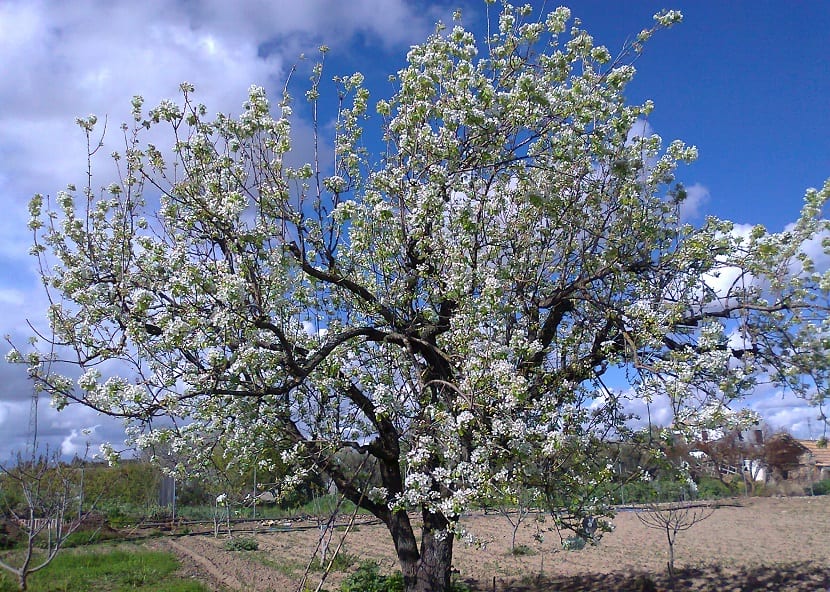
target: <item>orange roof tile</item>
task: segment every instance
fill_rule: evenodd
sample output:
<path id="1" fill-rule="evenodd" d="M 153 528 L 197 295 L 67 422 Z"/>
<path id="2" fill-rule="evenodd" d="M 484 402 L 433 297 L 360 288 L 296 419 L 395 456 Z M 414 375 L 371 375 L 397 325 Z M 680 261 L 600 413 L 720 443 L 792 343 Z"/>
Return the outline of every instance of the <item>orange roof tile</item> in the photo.
<path id="1" fill-rule="evenodd" d="M 819 448 L 816 440 L 797 440 L 799 444 L 807 448 L 812 455 L 817 467 L 830 467 L 830 447 Z"/>

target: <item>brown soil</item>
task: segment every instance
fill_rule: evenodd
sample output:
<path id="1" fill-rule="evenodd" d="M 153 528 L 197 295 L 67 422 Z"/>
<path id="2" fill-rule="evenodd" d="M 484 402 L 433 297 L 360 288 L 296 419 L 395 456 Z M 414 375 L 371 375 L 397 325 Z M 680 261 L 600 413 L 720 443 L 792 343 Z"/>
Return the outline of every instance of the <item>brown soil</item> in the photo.
<path id="1" fill-rule="evenodd" d="M 824 592 L 830 589 L 830 496 L 810 498 L 758 498 L 737 500 L 738 505 L 721 507 L 709 518 L 678 534 L 675 548 L 676 590 L 750 591 L 765 590 Z M 539 522 L 529 517 L 517 533 L 517 545 L 527 545 L 528 554 L 515 556 L 509 552 L 511 525 L 499 514 L 475 514 L 463 520 L 464 527 L 477 536 L 481 544 L 465 546 L 460 540 L 455 545 L 454 566 L 460 577 L 475 590 L 538 592 L 552 590 L 567 592 L 596 590 L 625 591 L 665 590 L 671 587 L 666 573 L 667 547 L 664 533 L 646 528 L 632 512 L 621 512 L 614 518 L 614 531 L 605 535 L 599 545 L 578 551 L 563 551 L 556 531 L 550 529 L 550 521 Z M 258 533 L 259 551 L 235 552 L 224 550 L 224 540 L 205 535 L 165 539 L 163 543 L 183 559 L 186 571 L 210 582 L 215 589 L 250 592 L 296 590 L 317 543 L 319 532 L 312 528 L 307 530 Z M 344 577 L 363 559 L 376 559 L 387 572 L 397 568 L 390 537 L 382 525 L 362 524 L 349 534 L 340 553 L 354 560 L 343 572 L 332 572 L 324 584 L 326 590 L 336 590 Z M 321 575 L 319 571 L 309 571 L 309 589 L 315 589 Z M 343 532 L 336 532 L 329 548 L 335 548 Z"/>

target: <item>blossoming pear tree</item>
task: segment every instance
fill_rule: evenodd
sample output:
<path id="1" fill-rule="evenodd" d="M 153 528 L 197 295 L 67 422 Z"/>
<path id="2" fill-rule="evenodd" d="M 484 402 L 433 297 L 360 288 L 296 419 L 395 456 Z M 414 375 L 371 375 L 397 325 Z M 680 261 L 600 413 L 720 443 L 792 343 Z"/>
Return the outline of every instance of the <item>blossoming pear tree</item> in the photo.
<path id="1" fill-rule="evenodd" d="M 255 462 L 277 449 L 295 481 L 314 471 L 325 473 L 345 497 L 378 517 L 390 532 L 408 591 L 449 589 L 453 546 L 461 515 L 541 458 L 568 468 L 568 491 L 611 477 L 607 466 L 555 461 L 626 430 L 623 398 L 603 377 L 627 377 L 629 397 L 669 396 L 679 418 L 693 424 L 697 408 L 730 402 L 764 380 L 784 385 L 820 405 L 826 384 L 826 297 L 830 279 L 806 254 L 828 231 L 821 213 L 830 189 L 808 192 L 800 219 L 783 233 L 771 234 L 759 227 L 741 238 L 729 222 L 709 218 L 699 228 L 681 223 L 677 213 L 685 192 L 674 181 L 675 165 L 695 159 L 695 148 L 637 132 L 653 105 L 626 103 L 624 90 L 636 72 L 632 63 L 651 34 L 680 20 L 679 12 L 665 11 L 615 58 L 561 8 L 541 18 L 506 3 L 486 39 L 478 40 L 460 25 L 439 28 L 426 42 L 411 49 L 393 97 L 375 104 L 386 148 L 380 153 L 367 150 L 361 138 L 371 104 L 360 74 L 337 79 L 340 99 L 332 161 L 292 166 L 292 102 L 287 93 L 272 107 L 262 88 L 253 88 L 240 116 L 210 116 L 184 83 L 180 102 L 165 101 L 146 113 L 140 96 L 133 100 L 134 124 L 124 127 L 125 149 L 112 154 L 119 177 L 100 181 L 93 173 L 98 147 L 95 117 L 78 120 L 90 141 L 90 167 L 84 186 L 30 201 L 34 248 L 50 299 L 51 347 L 12 351 L 61 407 L 73 401 L 127 420 L 135 445 L 166 442 L 196 467 L 217 446 L 238 463 Z M 48 351 L 81 367 L 81 377 L 39 373 Z M 306 96 L 315 112 L 326 101 L 318 66 Z M 349 449 L 372 465 L 358 479 L 343 461 Z"/>

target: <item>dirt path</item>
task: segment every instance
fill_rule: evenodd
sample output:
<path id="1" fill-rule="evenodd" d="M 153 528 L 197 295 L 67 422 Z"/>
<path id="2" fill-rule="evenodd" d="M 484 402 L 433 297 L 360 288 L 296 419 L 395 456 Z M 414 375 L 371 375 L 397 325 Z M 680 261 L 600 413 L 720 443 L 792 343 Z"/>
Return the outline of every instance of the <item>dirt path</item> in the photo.
<path id="1" fill-rule="evenodd" d="M 267 592 L 295 590 L 306 564 L 298 562 L 292 563 L 290 568 L 285 566 L 280 558 L 273 558 L 267 543 L 258 551 L 229 551 L 224 548 L 225 539 L 217 539 L 210 535 L 192 535 L 174 539 L 164 539 L 160 542 L 182 559 L 187 573 L 220 589 L 235 592 Z M 266 539 L 274 535 L 258 535 L 258 539 Z"/>
<path id="2" fill-rule="evenodd" d="M 181 543 L 176 540 L 171 538 L 165 540 L 165 544 L 169 547 L 179 556 L 185 556 L 192 560 L 213 580 L 235 591 L 243 589 L 243 583 L 233 576 L 225 572 L 206 556 Z"/>

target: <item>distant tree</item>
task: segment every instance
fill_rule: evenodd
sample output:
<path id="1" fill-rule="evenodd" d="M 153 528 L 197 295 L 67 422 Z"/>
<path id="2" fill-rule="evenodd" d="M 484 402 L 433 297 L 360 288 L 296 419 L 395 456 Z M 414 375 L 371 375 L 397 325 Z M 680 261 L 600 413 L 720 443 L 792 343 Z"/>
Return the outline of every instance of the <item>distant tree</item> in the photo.
<path id="1" fill-rule="evenodd" d="M 535 507 L 539 506 L 538 501 L 539 489 L 529 486 L 528 481 L 524 475 L 517 475 L 513 474 L 497 489 L 493 493 L 492 503 L 486 504 L 495 508 L 507 521 L 511 528 L 511 535 L 510 550 L 513 554 L 516 550 L 516 536 L 520 527 L 528 517 Z"/>
<path id="2" fill-rule="evenodd" d="M 505 3 L 487 39 L 480 42 L 460 25 L 439 28 L 426 42 L 411 49 L 393 98 L 376 103 L 387 150 L 372 155 L 361 141 L 369 100 L 360 74 L 339 78 L 334 161 L 290 166 L 292 101 L 286 92 L 273 111 L 262 89 L 254 87 L 240 117 L 209 116 L 184 83 L 182 103 L 165 101 L 145 114 L 141 97 L 134 98 L 134 126 L 124 126 L 126 148 L 113 154 L 120 176 L 99 192 L 91 161 L 99 146 L 95 116 L 78 121 L 89 137 L 90 166 L 84 188 L 69 187 L 52 201 L 38 195 L 30 202 L 34 247 L 51 304 L 49 314 L 59 355 L 83 368 L 81 379 L 37 374 L 42 351 L 14 350 L 11 360 L 26 362 L 60 409 L 72 400 L 130 421 L 133 441 L 141 447 L 164 440 L 196 466 L 209 464 L 218 444 L 230 463 L 258 463 L 267 447 L 278 445 L 288 486 L 322 472 L 352 501 L 375 515 L 389 528 L 408 592 L 449 589 L 454 537 L 462 511 L 503 485 L 512 469 L 624 432 L 624 400 L 606 387 L 603 377 L 613 367 L 629 377 L 632 397 L 670 397 L 676 416 L 693 425 L 698 406 L 739 396 L 763 378 L 782 383 L 820 404 L 828 366 L 822 333 L 828 279 L 815 270 L 803 246 L 828 230 L 821 216 L 830 188 L 808 191 L 800 219 L 780 235 L 758 228 L 741 238 L 730 223 L 710 218 L 698 229 L 678 221 L 685 191 L 673 183 L 676 164 L 694 159 L 696 149 L 642 131 L 653 104 L 627 105 L 624 92 L 635 71 L 632 64 L 653 32 L 681 20 L 677 11 L 665 11 L 615 57 L 560 8 L 543 18 Z M 350 448 L 369 456 L 381 483 L 364 489 L 344 469 L 342 451 Z M 593 463 L 574 463 L 571 484 L 588 490 L 613 473 Z M 308 92 L 317 131 L 326 127 L 316 118 L 324 90 L 318 65 Z M 579 512 L 593 513 L 591 496 L 585 496 Z M 101 368 L 119 369 L 117 376 L 103 376 Z"/>
<path id="3" fill-rule="evenodd" d="M 716 438 L 698 442 L 696 448 L 705 455 L 699 461 L 701 472 L 718 480 L 727 488 L 732 487 L 737 480 L 742 480 L 748 494 L 755 489 L 750 476 L 744 471 L 751 459 L 760 459 L 763 455 L 749 442 L 745 441 L 740 430 L 730 430 Z"/>
<path id="4" fill-rule="evenodd" d="M 715 510 L 714 506 L 697 503 L 681 502 L 672 502 L 668 503 L 650 503 L 643 511 L 636 514 L 637 518 L 648 528 L 658 530 L 665 534 L 668 547 L 668 554 L 667 569 L 673 591 L 675 586 L 674 547 L 678 534 L 689 529 L 695 525 L 711 516 Z"/>
<path id="5" fill-rule="evenodd" d="M 3 478 L 0 482 L 0 502 L 5 506 L 4 513 L 14 521 L 23 534 L 23 548 L 21 558 L 15 564 L 12 559 L 0 559 L 0 567 L 15 576 L 20 590 L 26 590 L 30 575 L 48 566 L 61 550 L 68 537 L 80 527 L 94 505 L 85 511 L 80 507 L 84 498 L 82 472 L 75 467 L 62 463 L 56 454 L 38 454 L 34 449 L 30 455 L 18 453 L 13 464 L 0 465 Z"/>
<path id="6" fill-rule="evenodd" d="M 91 463 L 79 458 L 73 464 L 79 470 L 84 470 L 85 496 L 93 500 L 100 500 L 99 507 L 115 505 L 127 505 L 148 510 L 159 503 L 159 490 L 161 479 L 161 472 L 158 466 L 142 460 L 125 460 L 112 467 L 101 461 Z"/>

